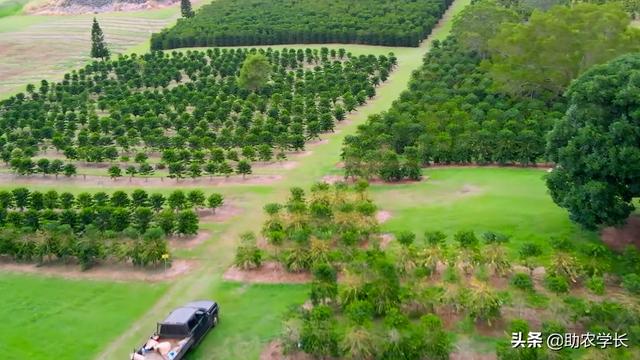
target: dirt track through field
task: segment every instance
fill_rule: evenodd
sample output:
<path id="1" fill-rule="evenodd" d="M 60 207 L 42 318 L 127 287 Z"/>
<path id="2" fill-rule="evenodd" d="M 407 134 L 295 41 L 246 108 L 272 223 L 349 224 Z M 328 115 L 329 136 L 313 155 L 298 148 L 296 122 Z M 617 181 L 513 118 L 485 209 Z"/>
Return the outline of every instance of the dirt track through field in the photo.
<path id="1" fill-rule="evenodd" d="M 262 210 L 263 204 L 284 199 L 292 182 L 298 186 L 306 186 L 321 179 L 327 169 L 332 168 L 339 159 L 340 145 L 344 136 L 355 133 L 357 125 L 362 124 L 368 116 L 386 109 L 399 95 L 398 88 L 405 89 L 412 71 L 421 64 L 421 60 L 432 40 L 444 38 L 449 30 L 449 26 L 442 26 L 450 21 L 454 13 L 467 4 L 468 0 L 457 0 L 447 12 L 428 40 L 422 43 L 420 48 L 413 49 L 407 57 L 399 57 L 399 68 L 391 74 L 390 79 L 378 88 L 378 95 L 364 107 L 359 108 L 357 112 L 349 114 L 348 120 L 341 123 L 335 133 L 324 136 L 325 140 L 318 142 L 309 155 L 296 157 L 297 166 L 282 171 L 282 179 L 271 184 L 272 191 L 267 194 L 246 194 L 245 202 L 251 206 L 244 206 L 245 211 L 242 215 L 235 218 L 232 226 L 218 237 L 215 242 L 205 242 L 200 248 L 200 256 L 205 259 L 200 267 L 173 284 L 160 300 L 125 332 L 104 349 L 98 358 L 106 360 L 124 358 L 131 348 L 152 331 L 155 322 L 174 306 L 195 298 L 212 296 L 216 288 L 223 281 L 223 275 L 228 269 L 233 257 L 240 233 L 249 229 L 257 232 L 264 218 Z M 226 351 L 221 349 L 207 348 L 207 354 L 212 358 L 216 358 L 216 351 Z"/>

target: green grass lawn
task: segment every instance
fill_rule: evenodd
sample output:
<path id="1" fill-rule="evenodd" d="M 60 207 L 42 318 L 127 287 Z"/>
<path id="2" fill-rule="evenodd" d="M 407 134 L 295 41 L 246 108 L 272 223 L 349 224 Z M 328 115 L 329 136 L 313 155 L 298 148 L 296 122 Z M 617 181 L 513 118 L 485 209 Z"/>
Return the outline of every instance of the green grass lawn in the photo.
<path id="1" fill-rule="evenodd" d="M 79 281 L 28 275 L 22 275 L 2 273 L 0 277 L 0 334 L 2 353 L 9 359 L 47 360 L 52 359 L 90 359 L 151 306 L 165 291 L 166 285 L 156 285 L 141 283 L 129 283 L 125 284 L 90 281 Z"/>
<path id="2" fill-rule="evenodd" d="M 249 285 L 237 283 L 223 282 L 213 288 L 211 298 L 216 299 L 220 304 L 220 326 L 207 336 L 199 348 L 188 359 L 216 359 L 220 360 L 229 359 L 257 359 L 266 342 L 280 334 L 281 325 L 283 317 L 291 305 L 301 305 L 308 296 L 308 285 L 277 285 L 257 284 Z"/>
<path id="3" fill-rule="evenodd" d="M 403 230 L 415 231 L 421 240 L 425 231 L 441 230 L 451 237 L 457 230 L 474 230 L 478 235 L 489 230 L 501 232 L 513 236 L 507 246 L 514 257 L 523 242 L 539 243 L 545 251 L 543 261 L 552 253 L 548 240 L 553 237 L 560 238 L 567 238 L 576 242 L 597 241 L 597 234 L 583 230 L 569 220 L 567 212 L 553 203 L 549 195 L 543 177 L 546 171 L 538 169 L 506 168 L 437 168 L 424 170 L 426 179 L 419 183 L 395 185 L 374 185 L 372 191 L 377 203 L 381 208 L 392 212 L 393 216 L 382 228 L 391 232 Z"/>

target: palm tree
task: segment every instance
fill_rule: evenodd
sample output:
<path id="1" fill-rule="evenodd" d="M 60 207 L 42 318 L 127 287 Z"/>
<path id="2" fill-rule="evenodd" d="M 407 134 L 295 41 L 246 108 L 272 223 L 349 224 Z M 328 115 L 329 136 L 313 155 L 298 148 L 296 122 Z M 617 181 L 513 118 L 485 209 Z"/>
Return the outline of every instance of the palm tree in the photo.
<path id="1" fill-rule="evenodd" d="M 494 273 L 500 276 L 505 276 L 509 274 L 511 270 L 511 263 L 507 258 L 506 253 L 504 247 L 500 244 L 496 243 L 492 243 L 486 247 L 485 251 L 483 251 L 484 257 L 484 262 L 492 269 Z"/>
<path id="2" fill-rule="evenodd" d="M 368 328 L 361 326 L 356 326 L 347 330 L 341 342 L 340 347 L 346 359 L 352 359 L 365 360 L 374 359 L 379 351 L 379 346 L 380 342 L 377 336 Z"/>

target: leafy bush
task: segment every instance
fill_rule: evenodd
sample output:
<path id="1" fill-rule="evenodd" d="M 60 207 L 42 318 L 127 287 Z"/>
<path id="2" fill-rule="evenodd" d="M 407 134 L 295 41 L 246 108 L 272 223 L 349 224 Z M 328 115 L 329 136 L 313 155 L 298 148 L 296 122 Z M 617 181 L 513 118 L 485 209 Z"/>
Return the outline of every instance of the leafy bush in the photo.
<path id="1" fill-rule="evenodd" d="M 622 286 L 628 291 L 633 294 L 640 294 L 640 275 L 631 273 L 633 274 L 628 274 L 624 276 L 623 277 L 622 282 Z"/>
<path id="2" fill-rule="evenodd" d="M 533 285 L 534 285 L 530 275 L 526 273 L 515 273 L 512 277 L 510 281 L 510 284 L 519 289 L 528 291 L 532 291 L 533 289 Z"/>
<path id="3" fill-rule="evenodd" d="M 527 258 L 540 256 L 542 253 L 542 249 L 539 244 L 531 243 L 524 243 L 521 247 L 519 251 L 519 254 L 521 258 L 525 259 Z"/>
<path id="4" fill-rule="evenodd" d="M 603 295 L 605 292 L 605 284 L 603 276 L 599 276 L 594 275 L 588 279 L 585 284 L 586 287 L 592 292 L 597 295 Z"/>
<path id="5" fill-rule="evenodd" d="M 551 291 L 558 293 L 565 293 L 569 291 L 569 284 L 566 278 L 558 275 L 546 275 L 544 282 L 546 287 Z"/>

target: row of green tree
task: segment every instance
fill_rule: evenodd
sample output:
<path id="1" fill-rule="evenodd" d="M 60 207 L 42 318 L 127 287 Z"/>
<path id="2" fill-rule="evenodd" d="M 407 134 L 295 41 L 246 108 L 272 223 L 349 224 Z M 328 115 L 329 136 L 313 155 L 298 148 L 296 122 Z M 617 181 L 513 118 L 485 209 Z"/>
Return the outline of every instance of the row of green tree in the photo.
<path id="1" fill-rule="evenodd" d="M 60 193 L 55 190 L 50 190 L 44 193 L 36 190 L 32 190 L 22 187 L 11 190 L 0 190 L 0 209 L 9 210 L 57 210 L 82 209 L 96 207 L 109 207 L 126 208 L 133 211 L 139 208 L 151 208 L 156 214 L 165 208 L 174 211 L 207 207 L 213 210 L 223 205 L 224 199 L 220 193 L 212 193 L 207 197 L 203 191 L 196 189 L 186 192 L 179 190 L 174 190 L 166 196 L 160 193 L 149 193 L 143 189 L 136 189 L 129 194 L 123 191 L 116 191 L 111 194 L 104 192 L 81 192 L 76 195 L 69 192 Z"/>
<path id="2" fill-rule="evenodd" d="M 391 46 L 407 46 L 416 47 L 431 31 L 451 2 L 447 0 L 337 0 L 329 3 L 309 0 L 286 0 L 275 2 L 263 0 L 221 0 L 201 7 L 195 15 L 178 20 L 176 25 L 151 36 L 151 49 L 169 49 L 183 47 L 282 44 L 328 43 L 355 43 Z"/>
<path id="3" fill-rule="evenodd" d="M 378 56 L 353 56 L 342 49 L 250 49 L 214 49 L 204 52 L 196 51 L 121 56 L 112 60 L 95 62 L 65 75 L 60 83 L 41 82 L 39 86 L 27 85 L 27 91 L 0 102 L 0 155 L 5 162 L 25 173 L 38 169 L 37 162 L 29 159 L 50 149 L 60 152 L 68 159 L 99 163 L 136 153 L 163 152 L 168 149 L 183 153 L 188 150 L 195 159 L 198 152 L 219 149 L 246 153 L 248 159 L 259 157 L 265 159 L 281 156 L 288 150 L 302 150 L 306 141 L 317 138 L 320 133 L 334 130 L 335 122 L 376 94 L 375 87 L 387 79 L 397 60 L 393 54 Z M 245 81 L 250 78 L 260 81 Z"/>
<path id="4" fill-rule="evenodd" d="M 630 27 L 628 15 L 615 5 L 580 4 L 573 6 L 556 6 L 545 12 L 538 10 L 526 18 L 512 9 L 490 1 L 478 1 L 466 8 L 455 19 L 451 36 L 442 43 L 435 42 L 421 69 L 414 74 L 408 88 L 388 112 L 370 117 L 366 125 L 359 127 L 357 136 L 346 137 L 343 154 L 347 175 L 382 178 L 391 182 L 406 178 L 419 178 L 419 167 L 431 164 L 465 163 L 530 165 L 548 159 L 545 147 L 546 135 L 556 121 L 563 117 L 567 102 L 561 95 L 570 82 L 593 65 L 605 62 L 620 54 L 637 50 L 640 45 L 639 31 Z M 598 36 L 605 27 L 611 36 L 606 38 Z"/>
<path id="5" fill-rule="evenodd" d="M 46 227 L 36 232 L 10 227 L 0 228 L 0 255 L 10 257 L 16 261 L 23 262 L 36 262 L 40 264 L 56 261 L 70 262 L 75 261 L 85 270 L 103 260 L 121 263 L 130 263 L 136 266 L 154 266 L 162 263 L 170 265 L 170 256 L 167 242 L 163 230 L 158 228 L 149 228 L 141 235 L 136 231 L 131 231 L 118 234 L 114 232 L 103 232 L 91 225 L 87 226 L 81 234 L 76 233 L 69 225 L 62 225 L 50 224 Z"/>

